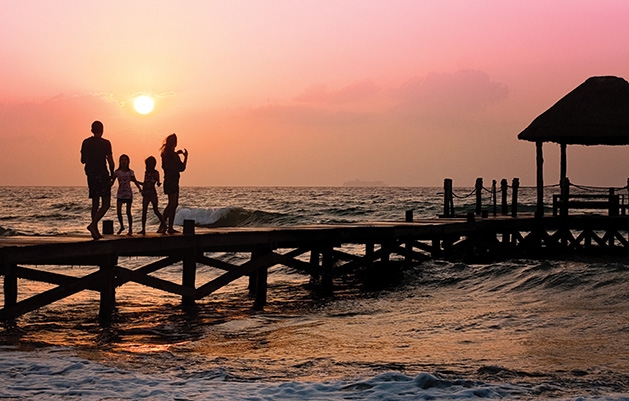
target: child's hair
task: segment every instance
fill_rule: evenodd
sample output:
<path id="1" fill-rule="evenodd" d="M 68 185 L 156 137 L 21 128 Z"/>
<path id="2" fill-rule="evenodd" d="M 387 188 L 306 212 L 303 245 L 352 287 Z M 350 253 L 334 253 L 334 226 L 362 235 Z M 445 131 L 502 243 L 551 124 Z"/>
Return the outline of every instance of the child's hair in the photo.
<path id="1" fill-rule="evenodd" d="M 130 160 L 129 156 L 125 154 L 121 154 L 119 158 L 119 166 L 123 165 L 122 164 L 122 160 L 126 158 L 129 163 L 130 161 Z"/>
<path id="2" fill-rule="evenodd" d="M 156 167 L 156 158 L 152 156 L 149 156 L 149 157 L 145 159 L 146 170 L 149 171 L 154 171 Z"/>

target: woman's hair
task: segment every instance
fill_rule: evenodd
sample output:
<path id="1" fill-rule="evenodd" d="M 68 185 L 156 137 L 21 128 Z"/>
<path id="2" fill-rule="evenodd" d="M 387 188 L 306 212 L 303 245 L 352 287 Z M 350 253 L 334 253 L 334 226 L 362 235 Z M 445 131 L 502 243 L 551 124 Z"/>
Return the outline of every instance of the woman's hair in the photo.
<path id="1" fill-rule="evenodd" d="M 163 154 L 167 152 L 174 152 L 177 142 L 177 137 L 174 133 L 166 137 L 162 146 L 161 147 L 161 154 Z"/>
<path id="2" fill-rule="evenodd" d="M 145 159 L 146 170 L 149 171 L 154 171 L 156 167 L 156 158 L 152 156 L 149 156 L 149 157 Z"/>

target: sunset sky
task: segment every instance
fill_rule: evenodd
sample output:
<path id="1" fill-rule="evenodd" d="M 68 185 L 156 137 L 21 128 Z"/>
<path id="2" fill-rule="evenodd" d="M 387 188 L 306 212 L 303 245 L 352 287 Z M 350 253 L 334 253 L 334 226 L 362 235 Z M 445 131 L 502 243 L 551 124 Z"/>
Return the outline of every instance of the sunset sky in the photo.
<path id="1" fill-rule="evenodd" d="M 354 0 L 176 1 L 4 0 L 0 3 L 0 138 L 1 142 L 0 185 L 86 185 L 79 150 L 93 120 L 102 120 L 106 137 L 112 142 L 116 163 L 121 153 L 129 154 L 132 168 L 141 176 L 147 155 L 157 156 L 164 137 L 177 132 L 180 147 L 190 150 L 189 168 L 182 176 L 182 186 L 305 185 L 339 185 L 348 180 L 380 180 L 392 186 L 441 186 L 444 178 L 453 178 L 455 186 L 472 186 L 477 176 L 486 180 L 519 177 L 523 185 L 535 185 L 535 146 L 516 137 L 534 118 L 592 75 L 614 75 L 629 79 L 629 1 L 474 0 L 448 1 Z M 586 147 L 572 146 L 568 148 L 568 177 L 577 184 L 624 186 L 629 175 L 629 147 Z M 559 146 L 544 145 L 546 183 L 558 182 Z M 133 98 L 141 93 L 155 98 L 155 110 L 143 116 L 133 109 Z"/>

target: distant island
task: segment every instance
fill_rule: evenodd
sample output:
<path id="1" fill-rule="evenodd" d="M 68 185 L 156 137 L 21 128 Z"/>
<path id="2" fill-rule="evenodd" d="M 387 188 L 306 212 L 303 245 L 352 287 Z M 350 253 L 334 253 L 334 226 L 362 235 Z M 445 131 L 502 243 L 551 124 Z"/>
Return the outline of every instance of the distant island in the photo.
<path id="1" fill-rule="evenodd" d="M 387 187 L 388 185 L 382 181 L 364 181 L 356 179 L 353 180 L 344 182 L 342 186 L 349 187 Z"/>

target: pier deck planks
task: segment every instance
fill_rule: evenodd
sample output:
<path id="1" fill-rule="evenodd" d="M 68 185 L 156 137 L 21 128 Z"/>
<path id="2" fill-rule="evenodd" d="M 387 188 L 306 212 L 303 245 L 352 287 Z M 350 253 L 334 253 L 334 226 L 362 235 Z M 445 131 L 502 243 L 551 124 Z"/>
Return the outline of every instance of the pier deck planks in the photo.
<path id="1" fill-rule="evenodd" d="M 390 262 L 390 255 L 397 254 L 407 263 L 418 262 L 437 257 L 449 259 L 471 257 L 490 258 L 513 257 L 525 251 L 541 251 L 595 249 L 606 254 L 619 250 L 629 254 L 629 217 L 592 215 L 538 218 L 522 215 L 516 218 L 501 216 L 471 220 L 457 218 L 416 220 L 412 222 L 375 222 L 348 224 L 275 227 L 197 229 L 194 234 L 109 235 L 96 241 L 87 235 L 67 236 L 28 236 L 0 237 L 0 275 L 4 276 L 4 303 L 0 311 L 0 320 L 11 320 L 23 314 L 83 290 L 101 291 L 100 317 L 106 321 L 115 303 L 115 288 L 130 281 L 180 295 L 184 304 L 193 303 L 241 277 L 250 275 L 250 289 L 260 307 L 265 303 L 268 268 L 281 264 L 321 279 L 330 285 L 333 274 L 346 274 L 375 266 L 385 271 Z M 17 302 L 18 278 L 47 282 L 58 286 L 45 292 Z M 79 265 L 98 266 L 100 270 L 82 277 L 63 276 L 38 267 L 48 265 Z M 174 283 L 154 277 L 150 273 L 183 260 L 182 283 Z M 204 252 L 251 252 L 251 259 L 239 266 L 205 256 Z M 118 257 L 147 256 L 163 258 L 131 271 L 118 265 Z M 220 270 L 222 275 L 209 282 L 195 285 L 196 264 L 203 264 Z M 364 245 L 364 255 L 351 255 L 338 249 L 347 244 Z M 309 263 L 296 258 L 307 252 L 311 254 Z"/>

